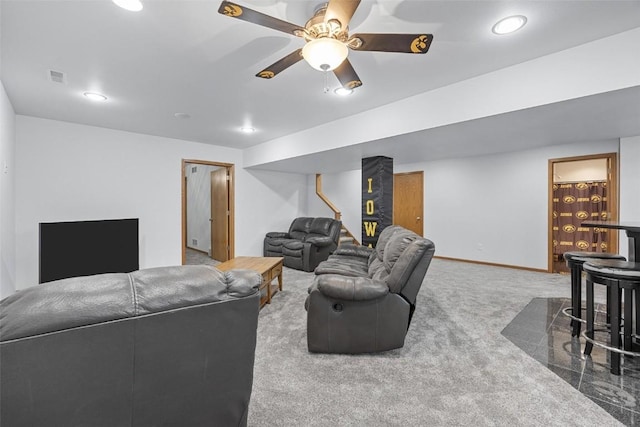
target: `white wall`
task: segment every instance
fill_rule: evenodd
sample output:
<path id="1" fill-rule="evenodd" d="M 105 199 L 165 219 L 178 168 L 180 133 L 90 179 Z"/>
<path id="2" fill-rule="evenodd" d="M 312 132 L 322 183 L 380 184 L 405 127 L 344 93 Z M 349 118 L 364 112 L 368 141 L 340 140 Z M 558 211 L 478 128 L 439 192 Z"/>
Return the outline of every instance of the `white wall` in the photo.
<path id="1" fill-rule="evenodd" d="M 0 299 L 7 296 L 15 291 L 16 265 L 15 234 L 15 151 L 16 145 L 15 122 L 15 113 L 0 80 Z"/>
<path id="2" fill-rule="evenodd" d="M 606 181 L 608 173 L 608 162 L 606 158 L 597 158 L 599 159 L 580 160 L 554 163 L 553 178 L 553 183 L 567 183 L 585 181 Z"/>
<path id="3" fill-rule="evenodd" d="M 619 217 L 620 221 L 625 221 L 640 222 L 640 136 L 634 136 L 636 137 L 620 138 L 620 159 L 619 163 L 620 181 L 620 213 Z M 620 242 L 620 253 L 625 256 L 628 256 L 628 240 L 625 232 L 620 232 L 619 240 Z"/>
<path id="4" fill-rule="evenodd" d="M 614 152 L 618 152 L 618 141 L 601 141 L 555 146 L 502 154 L 407 164 L 394 164 L 394 173 L 424 170 L 424 235 L 436 243 L 436 255 L 448 257 L 547 270 L 548 232 L 548 159 Z M 323 174 L 323 191 L 335 204 L 337 199 L 342 199 L 339 205 L 346 223 L 361 220 L 361 175 L 359 170 L 337 174 Z M 309 210 L 311 214 L 321 211 L 321 207 L 309 190 Z M 635 185 L 636 190 L 640 184 L 639 179 Z"/>
<path id="5" fill-rule="evenodd" d="M 68 123 L 18 115 L 16 119 L 16 253 L 17 257 L 16 288 L 20 289 L 38 283 L 38 223 L 45 221 L 80 220 L 132 217 L 140 217 L 140 268 L 181 264 L 181 159 L 191 159 L 235 163 L 236 255 L 261 255 L 263 235 L 302 213 L 300 200 L 306 200 L 306 177 L 301 175 L 266 172 L 248 172 L 240 168 L 241 152 L 236 149 Z"/>
<path id="6" fill-rule="evenodd" d="M 308 215 L 306 207 L 307 193 L 307 175 L 254 170 L 246 170 L 252 181 L 251 188 L 252 194 L 244 194 L 240 197 L 248 198 L 244 201 L 251 206 L 251 216 L 249 220 L 262 231 L 242 237 L 251 242 L 252 246 L 259 246 L 262 254 L 264 234 L 269 231 L 288 231 L 294 218 Z M 238 237 L 236 232 L 236 242 Z"/>
<path id="7" fill-rule="evenodd" d="M 362 176 L 361 170 L 355 170 L 338 173 L 322 175 L 322 191 L 333 204 L 341 211 L 343 224 L 355 237 L 360 242 L 362 242 L 361 208 L 362 190 L 361 184 Z M 315 175 L 308 175 L 308 187 L 307 191 L 308 197 L 308 210 L 310 216 L 315 216 L 334 217 L 334 213 L 316 194 L 316 184 Z"/>

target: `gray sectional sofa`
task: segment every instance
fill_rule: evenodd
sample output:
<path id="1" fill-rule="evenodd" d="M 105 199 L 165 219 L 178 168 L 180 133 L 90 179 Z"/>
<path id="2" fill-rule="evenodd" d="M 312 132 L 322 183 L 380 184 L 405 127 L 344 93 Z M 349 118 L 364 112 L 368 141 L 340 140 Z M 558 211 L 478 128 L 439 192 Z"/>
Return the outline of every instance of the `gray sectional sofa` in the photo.
<path id="1" fill-rule="evenodd" d="M 308 272 L 313 272 L 320 262 L 326 260 L 338 245 L 342 223 L 337 219 L 318 217 L 300 217 L 293 220 L 287 232 L 268 232 L 265 237 L 263 245 L 263 256 L 268 257 L 284 257 L 284 266 Z"/>
<path id="2" fill-rule="evenodd" d="M 402 347 L 415 308 L 416 298 L 436 248 L 433 242 L 399 226 L 389 226 L 382 231 L 375 249 L 352 245 L 342 245 L 325 261 L 319 264 L 315 271 L 315 277 L 305 304 L 307 311 L 307 339 L 309 351 L 327 353 L 364 353 L 384 351 Z"/>
<path id="3" fill-rule="evenodd" d="M 261 275 L 249 270 L 220 271 L 209 266 L 181 266 L 146 269 L 127 274 L 106 274 L 60 280 L 26 288 L 0 301 L 0 425 L 5 426 L 205 426 L 246 426 L 252 387 L 260 293 Z"/>

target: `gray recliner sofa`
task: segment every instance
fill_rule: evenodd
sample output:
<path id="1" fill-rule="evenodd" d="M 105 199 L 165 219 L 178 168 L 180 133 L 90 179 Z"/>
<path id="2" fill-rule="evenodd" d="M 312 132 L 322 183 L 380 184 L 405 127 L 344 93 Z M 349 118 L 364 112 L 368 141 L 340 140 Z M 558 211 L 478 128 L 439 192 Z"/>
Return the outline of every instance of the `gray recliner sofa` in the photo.
<path id="1" fill-rule="evenodd" d="M 209 266 L 182 266 L 147 269 L 127 274 L 106 274 L 60 280 L 24 289 L 0 301 L 0 426 L 204 426 L 246 426 L 252 386 L 261 277 L 257 272 L 246 270 L 223 272 Z"/>
<path id="2" fill-rule="evenodd" d="M 415 308 L 416 298 L 436 249 L 433 242 L 399 226 L 389 226 L 382 231 L 375 249 L 352 245 L 342 245 L 325 261 L 316 268 L 314 282 L 311 286 L 305 304 L 307 311 L 307 341 L 309 351 L 324 353 L 368 353 L 384 351 L 402 347 Z"/>
<path id="3" fill-rule="evenodd" d="M 263 256 L 268 257 L 284 257 L 284 266 L 308 272 L 314 271 L 320 262 L 326 260 L 329 256 L 338 246 L 342 222 L 331 218 L 317 217 L 300 217 L 293 220 L 287 232 L 270 232 L 265 235 L 263 246 Z"/>

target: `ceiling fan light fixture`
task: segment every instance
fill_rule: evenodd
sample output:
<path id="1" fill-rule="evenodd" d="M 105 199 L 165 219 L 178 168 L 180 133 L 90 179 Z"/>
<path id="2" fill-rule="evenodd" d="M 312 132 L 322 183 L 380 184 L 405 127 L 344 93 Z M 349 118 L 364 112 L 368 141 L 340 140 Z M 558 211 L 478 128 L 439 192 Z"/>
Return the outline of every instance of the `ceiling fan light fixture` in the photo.
<path id="1" fill-rule="evenodd" d="M 336 68 L 345 60 L 348 55 L 348 49 L 345 44 L 336 39 L 328 37 L 324 37 L 308 41 L 302 49 L 302 55 L 309 65 L 315 69 L 321 71 L 330 71 Z"/>
<path id="2" fill-rule="evenodd" d="M 339 87 L 334 90 L 334 93 L 340 96 L 347 96 L 352 94 L 353 93 L 353 89 L 351 89 L 343 87 Z"/>
<path id="3" fill-rule="evenodd" d="M 112 0 L 116 5 L 126 10 L 127 10 L 135 12 L 142 10 L 143 6 L 141 1 L 139 0 Z"/>
<path id="4" fill-rule="evenodd" d="M 87 98 L 93 101 L 106 101 L 107 99 L 108 98 L 104 95 L 96 92 L 84 92 L 83 95 Z"/>
<path id="5" fill-rule="evenodd" d="M 520 29 L 526 24 L 527 20 L 526 16 L 520 15 L 515 15 L 503 19 L 496 23 L 492 28 L 492 32 L 496 34 L 501 35 L 512 33 Z"/>

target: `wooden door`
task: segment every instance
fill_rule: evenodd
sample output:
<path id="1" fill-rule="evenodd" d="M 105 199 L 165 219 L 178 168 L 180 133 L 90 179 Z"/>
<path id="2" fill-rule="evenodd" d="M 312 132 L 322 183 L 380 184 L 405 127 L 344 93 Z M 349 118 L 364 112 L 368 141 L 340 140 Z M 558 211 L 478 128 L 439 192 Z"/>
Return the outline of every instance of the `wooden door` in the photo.
<path id="1" fill-rule="evenodd" d="M 229 181 L 227 168 L 221 168 L 211 172 L 211 215 L 210 219 L 211 227 L 211 257 L 216 260 L 223 262 L 229 260 Z"/>
<path id="2" fill-rule="evenodd" d="M 423 237 L 423 214 L 424 210 L 423 203 L 423 171 L 394 174 L 393 199 L 393 224 L 402 226 L 413 231 Z"/>

